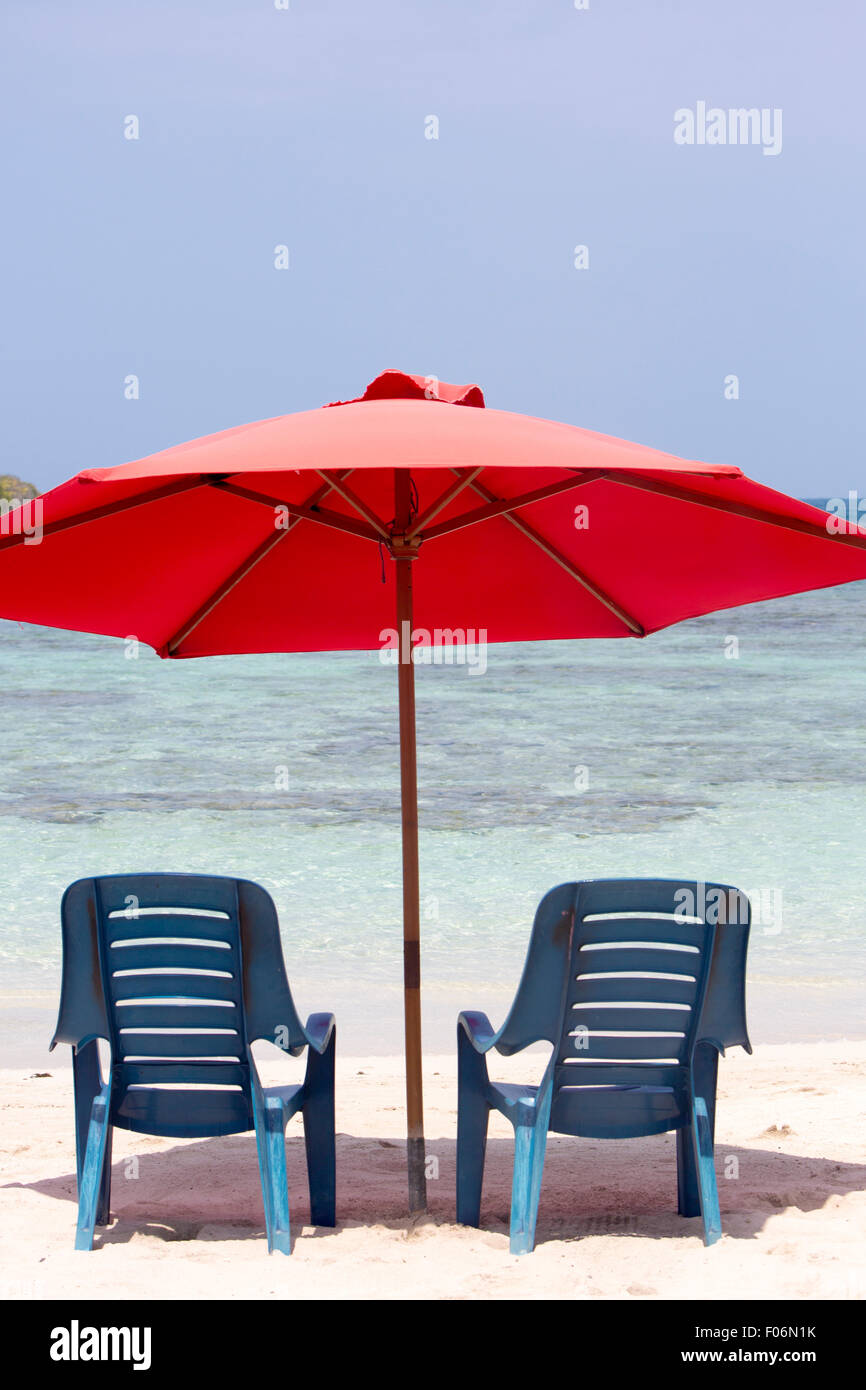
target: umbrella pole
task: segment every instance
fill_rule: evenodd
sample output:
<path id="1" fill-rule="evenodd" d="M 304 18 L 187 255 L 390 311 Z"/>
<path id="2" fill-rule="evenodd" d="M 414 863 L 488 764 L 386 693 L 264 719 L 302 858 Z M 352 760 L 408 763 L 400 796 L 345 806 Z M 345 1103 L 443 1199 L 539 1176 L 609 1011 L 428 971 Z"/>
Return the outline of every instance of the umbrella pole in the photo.
<path id="1" fill-rule="evenodd" d="M 392 548 L 396 565 L 399 713 L 401 785 L 404 956 L 404 998 L 407 1116 L 407 1158 L 410 1213 L 425 1211 L 427 1206 L 423 1115 L 420 984 L 420 916 L 415 691 L 412 646 L 413 600 L 412 593 L 412 567 L 415 552 L 404 553 L 396 538 Z M 396 530 L 403 531 L 409 524 L 410 484 L 407 470 L 396 470 Z"/>

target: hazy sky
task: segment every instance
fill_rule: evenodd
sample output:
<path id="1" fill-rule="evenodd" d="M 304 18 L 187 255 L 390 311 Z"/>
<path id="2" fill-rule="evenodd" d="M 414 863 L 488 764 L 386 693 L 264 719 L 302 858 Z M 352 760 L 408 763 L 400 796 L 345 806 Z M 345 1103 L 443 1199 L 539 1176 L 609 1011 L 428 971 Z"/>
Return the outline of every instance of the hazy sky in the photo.
<path id="1" fill-rule="evenodd" d="M 113 465 L 233 424 L 352 396 L 386 366 L 482 384 L 491 406 L 554 417 L 698 458 L 735 463 L 764 482 L 804 496 L 866 490 L 861 401 L 865 370 L 863 8 L 858 0 L 592 0 L 583 12 L 570 0 L 366 0 L 290 0 L 287 13 L 268 0 L 5 0 L 3 264 L 6 288 L 0 469 L 48 487 L 84 467 Z M 675 144 L 674 111 L 711 107 L 781 110 L 782 149 L 774 156 L 757 145 Z M 574 246 L 588 246 L 589 268 L 574 269 Z M 290 269 L 275 269 L 275 246 L 289 247 Z M 140 399 L 123 398 L 128 375 L 140 378 Z M 739 377 L 739 399 L 724 398 L 727 375 Z M 128 115 L 140 121 L 138 140 L 124 138 Z"/>

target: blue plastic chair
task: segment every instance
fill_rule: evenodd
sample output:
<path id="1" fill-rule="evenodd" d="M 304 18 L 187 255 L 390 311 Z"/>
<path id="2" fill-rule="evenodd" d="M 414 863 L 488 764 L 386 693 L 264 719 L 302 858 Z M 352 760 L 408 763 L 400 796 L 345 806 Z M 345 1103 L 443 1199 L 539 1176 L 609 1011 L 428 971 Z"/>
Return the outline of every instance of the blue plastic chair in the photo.
<path id="1" fill-rule="evenodd" d="M 598 1138 L 625 1138 L 677 1131 L 678 1209 L 682 1216 L 701 1216 L 707 1246 L 721 1235 L 713 1146 L 718 1056 L 726 1046 L 740 1045 L 751 1052 L 745 1021 L 745 967 L 751 908 L 745 895 L 727 886 L 694 882 L 628 879 L 565 883 L 548 892 L 538 907 L 520 987 L 504 1026 L 496 1033 L 484 1013 L 463 1012 L 458 1021 L 457 1218 L 462 1223 L 478 1227 L 489 1111 L 496 1108 L 516 1129 L 510 1229 L 510 1251 L 520 1254 L 533 1250 L 547 1132 Z M 509 1056 L 541 1040 L 554 1047 L 540 1086 L 491 1083 L 485 1055 L 492 1048 Z"/>
<path id="2" fill-rule="evenodd" d="M 255 1130 L 269 1251 L 291 1252 L 284 1132 L 288 1118 L 300 1111 L 304 1122 L 312 1224 L 335 1225 L 334 1016 L 314 1013 L 303 1027 L 297 1014 L 285 973 L 275 905 L 262 887 L 246 880 L 179 874 L 141 874 L 82 879 L 69 886 L 62 901 L 63 973 L 59 1019 L 51 1047 L 60 1042 L 72 1045 L 79 1205 L 75 1249 L 91 1250 L 95 1225 L 109 1222 L 112 1126 L 168 1137 L 211 1137 Z M 263 1088 L 250 1045 L 265 1038 L 295 1056 L 309 1048 L 304 1083 Z M 107 1077 L 101 1074 L 97 1039 L 107 1039 L 112 1055 Z"/>

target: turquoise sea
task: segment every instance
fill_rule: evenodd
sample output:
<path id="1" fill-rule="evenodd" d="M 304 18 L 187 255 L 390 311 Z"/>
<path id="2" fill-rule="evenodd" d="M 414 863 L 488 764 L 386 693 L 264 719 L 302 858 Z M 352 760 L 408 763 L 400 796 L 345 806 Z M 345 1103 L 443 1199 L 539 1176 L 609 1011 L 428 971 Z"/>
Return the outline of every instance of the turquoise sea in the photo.
<path id="1" fill-rule="evenodd" d="M 426 1048 L 450 1051 L 459 1008 L 482 1007 L 499 1023 L 519 975 L 535 904 L 548 886 L 573 877 L 633 874 L 695 877 L 732 883 L 751 893 L 758 913 L 750 954 L 749 1009 L 754 1042 L 865 1036 L 863 982 L 866 954 L 866 585 L 858 584 L 711 615 L 641 641 L 553 642 L 491 647 L 483 676 L 461 665 L 420 667 L 417 674 Z M 4 728 L 0 805 L 0 1040 L 6 1065 L 45 1062 L 60 980 L 59 900 L 66 883 L 85 874 L 157 869 L 230 873 L 265 884 L 278 905 L 288 968 L 300 1009 L 335 1008 L 343 1052 L 395 1052 L 401 1049 L 401 916 L 396 674 L 376 653 L 227 657 L 172 663 L 115 640 L 1 623 L 0 698 Z"/>

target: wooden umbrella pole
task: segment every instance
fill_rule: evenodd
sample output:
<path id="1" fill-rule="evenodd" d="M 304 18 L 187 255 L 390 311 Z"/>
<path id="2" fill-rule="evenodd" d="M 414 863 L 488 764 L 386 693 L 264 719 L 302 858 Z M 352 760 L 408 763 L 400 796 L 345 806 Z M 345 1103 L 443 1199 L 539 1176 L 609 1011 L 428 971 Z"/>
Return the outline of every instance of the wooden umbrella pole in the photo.
<path id="1" fill-rule="evenodd" d="M 392 546 L 396 567 L 400 757 L 401 787 L 404 956 L 404 995 L 407 1119 L 407 1158 L 410 1213 L 427 1210 L 423 1113 L 420 984 L 420 920 L 416 736 L 414 668 L 412 657 L 412 624 L 413 620 L 412 565 L 418 548 L 402 541 L 411 521 L 411 481 L 407 470 L 395 471 L 395 534 Z"/>

